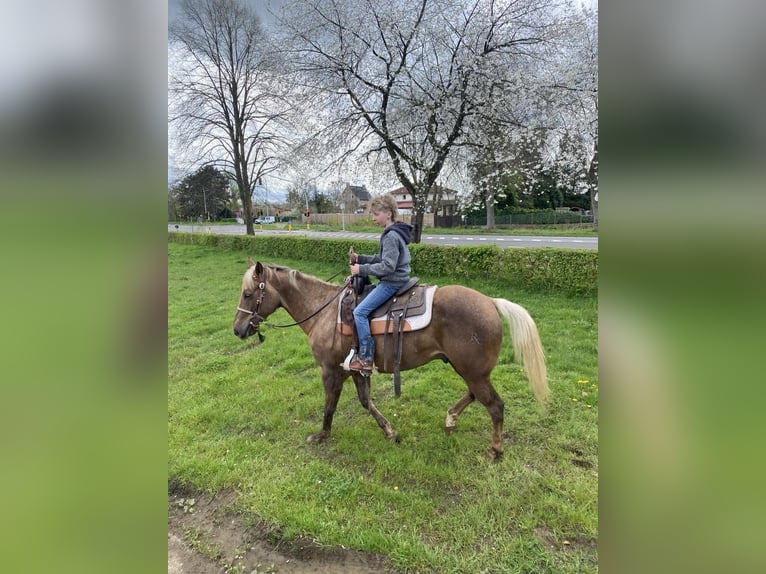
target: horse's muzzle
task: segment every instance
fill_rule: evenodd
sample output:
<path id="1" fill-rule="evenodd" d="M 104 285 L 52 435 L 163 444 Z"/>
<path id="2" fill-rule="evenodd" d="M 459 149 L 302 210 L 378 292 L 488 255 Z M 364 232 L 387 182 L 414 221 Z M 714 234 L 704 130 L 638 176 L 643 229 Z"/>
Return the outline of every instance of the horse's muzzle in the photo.
<path id="1" fill-rule="evenodd" d="M 242 322 L 234 325 L 233 330 L 235 335 L 244 340 L 249 337 L 255 332 L 255 329 L 251 322 L 249 321 L 247 322 Z"/>

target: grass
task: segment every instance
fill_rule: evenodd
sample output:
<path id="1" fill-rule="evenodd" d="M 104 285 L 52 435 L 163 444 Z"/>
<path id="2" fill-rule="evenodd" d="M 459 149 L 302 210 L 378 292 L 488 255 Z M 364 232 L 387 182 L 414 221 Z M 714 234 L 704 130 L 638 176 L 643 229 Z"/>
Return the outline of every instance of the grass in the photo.
<path id="1" fill-rule="evenodd" d="M 237 490 L 239 510 L 277 525 L 282 540 L 306 535 L 322 544 L 385 554 L 400 572 L 499 572 L 571 573 L 597 572 L 598 399 L 597 370 L 597 300 L 512 291 L 488 280 L 467 284 L 489 295 L 506 297 L 526 307 L 537 322 L 547 354 L 552 398 L 547 408 L 539 409 L 519 366 L 509 362 L 511 351 L 506 345 L 492 380 L 506 405 L 505 426 L 508 437 L 505 458 L 495 465 L 484 458 L 491 441 L 491 424 L 485 409 L 476 403 L 464 411 L 455 433 L 446 437 L 441 430 L 446 410 L 464 393 L 464 383 L 441 361 L 402 374 L 402 397 L 395 399 L 389 375 L 373 375 L 373 400 L 401 436 L 400 444 L 387 442 L 372 418 L 360 406 L 350 379 L 338 405 L 330 442 L 309 446 L 305 437 L 321 428 L 323 397 L 320 373 L 300 328 L 266 330 L 263 345 L 239 341 L 230 330 L 248 254 L 172 243 L 168 247 L 168 393 L 169 477 L 202 491 Z M 326 279 L 339 269 L 303 261 L 274 261 Z M 282 309 L 271 317 L 276 324 L 290 321 Z M 432 284 L 449 284 L 449 278 L 421 278 Z"/>

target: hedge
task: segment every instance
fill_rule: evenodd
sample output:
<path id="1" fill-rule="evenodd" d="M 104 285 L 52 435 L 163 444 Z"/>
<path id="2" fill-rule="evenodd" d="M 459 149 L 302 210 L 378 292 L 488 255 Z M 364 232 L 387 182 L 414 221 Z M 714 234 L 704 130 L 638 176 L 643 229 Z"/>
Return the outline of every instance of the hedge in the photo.
<path id="1" fill-rule="evenodd" d="M 574 295 L 594 295 L 597 291 L 598 251 L 551 248 L 511 248 L 501 249 L 496 246 L 444 246 L 421 243 L 410 245 L 413 274 L 462 278 L 474 278 L 484 276 L 533 291 L 556 292 Z M 224 249 L 244 251 L 253 256 L 298 259 L 337 264 L 345 260 L 345 255 L 351 245 L 359 253 L 375 253 L 378 249 L 378 241 L 323 238 L 319 239 L 296 236 L 270 235 L 255 236 L 243 235 L 223 235 L 177 232 L 169 232 L 169 241 L 178 243 L 213 246 Z"/>

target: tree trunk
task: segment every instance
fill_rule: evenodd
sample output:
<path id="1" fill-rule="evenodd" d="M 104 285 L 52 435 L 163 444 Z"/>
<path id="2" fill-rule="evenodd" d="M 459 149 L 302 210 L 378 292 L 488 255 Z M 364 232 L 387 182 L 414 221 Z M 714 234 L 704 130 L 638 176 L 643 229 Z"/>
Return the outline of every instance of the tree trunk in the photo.
<path id="1" fill-rule="evenodd" d="M 594 149 L 594 154 L 589 167 L 587 178 L 590 199 L 591 213 L 593 221 L 593 230 L 598 232 L 598 202 L 596 198 L 598 191 L 598 143 L 596 142 Z"/>
<path id="2" fill-rule="evenodd" d="M 493 194 L 491 193 L 487 195 L 486 204 L 486 212 L 487 218 L 486 227 L 488 230 L 495 229 L 494 210 L 494 201 Z"/>
<path id="3" fill-rule="evenodd" d="M 412 220 L 412 224 L 414 228 L 413 231 L 411 243 L 420 243 L 421 239 L 422 231 L 423 227 L 424 215 L 423 211 L 416 211 Z"/>
<path id="4" fill-rule="evenodd" d="M 252 201 L 251 196 L 249 191 L 241 193 L 241 198 L 243 206 L 243 217 L 245 221 L 246 227 L 246 235 L 254 235 L 253 215 L 252 210 Z"/>

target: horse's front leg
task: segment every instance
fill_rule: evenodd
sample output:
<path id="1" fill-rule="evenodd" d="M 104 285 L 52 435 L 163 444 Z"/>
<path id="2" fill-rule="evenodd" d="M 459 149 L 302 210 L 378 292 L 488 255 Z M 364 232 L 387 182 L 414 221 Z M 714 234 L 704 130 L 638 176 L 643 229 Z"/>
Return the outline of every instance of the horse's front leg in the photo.
<path id="1" fill-rule="evenodd" d="M 326 440 L 330 434 L 334 415 L 342 390 L 345 377 L 344 372 L 337 367 L 322 365 L 322 377 L 325 395 L 323 423 L 322 430 L 308 437 L 307 442 L 312 443 L 317 443 Z"/>
<path id="2" fill-rule="evenodd" d="M 369 411 L 384 432 L 387 439 L 398 442 L 398 436 L 396 432 L 392 427 L 389 422 L 378 410 L 375 406 L 370 397 L 370 377 L 366 377 L 360 374 L 355 372 L 352 377 L 356 386 L 359 399 L 362 407 Z"/>
<path id="3" fill-rule="evenodd" d="M 473 394 L 469 391 L 449 409 L 445 421 L 444 432 L 449 434 L 455 431 L 457 419 L 466 407 L 473 402 L 475 398 Z"/>

